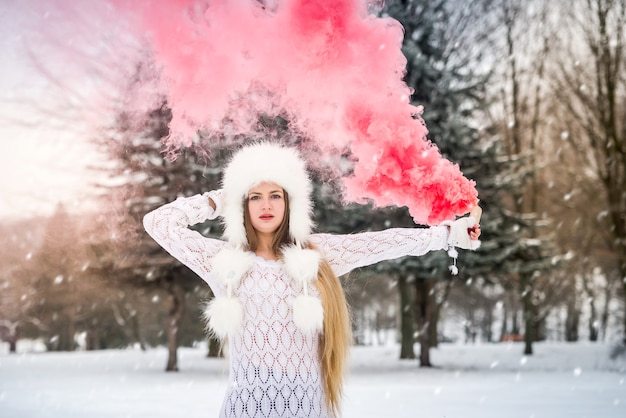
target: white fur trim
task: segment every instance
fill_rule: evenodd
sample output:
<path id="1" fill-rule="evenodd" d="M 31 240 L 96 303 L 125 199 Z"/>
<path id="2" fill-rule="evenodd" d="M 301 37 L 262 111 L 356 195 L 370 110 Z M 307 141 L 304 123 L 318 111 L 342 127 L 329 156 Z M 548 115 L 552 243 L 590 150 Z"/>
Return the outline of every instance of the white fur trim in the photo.
<path id="1" fill-rule="evenodd" d="M 293 300 L 293 319 L 296 326 L 304 333 L 315 332 L 322 332 L 324 315 L 321 300 L 313 296 L 300 295 Z"/>
<path id="2" fill-rule="evenodd" d="M 476 223 L 472 216 L 460 218 L 450 224 L 450 234 L 448 240 L 448 244 L 451 246 L 458 247 L 464 249 L 475 249 L 469 236 L 468 229 L 473 227 Z"/>
<path id="3" fill-rule="evenodd" d="M 294 246 L 290 246 L 283 248 L 282 253 L 285 269 L 290 276 L 304 286 L 311 283 L 317 279 L 318 269 L 321 258 L 320 252 L 312 249 L 301 249 Z"/>
<path id="4" fill-rule="evenodd" d="M 299 244 L 306 242 L 313 226 L 311 218 L 312 204 L 310 197 L 312 189 L 311 181 L 308 175 L 305 164 L 295 149 L 269 143 L 257 143 L 243 148 L 235 154 L 225 170 L 223 180 L 223 201 L 224 205 L 223 218 L 225 226 L 224 237 L 234 246 L 243 248 L 248 244 L 243 219 L 243 203 L 251 188 L 263 182 L 271 182 L 280 185 L 289 195 L 290 214 L 289 227 L 291 237 Z"/>
<path id="5" fill-rule="evenodd" d="M 455 247 L 472 250 L 475 250 L 479 248 L 481 243 L 477 240 L 471 240 L 469 233 L 469 229 L 473 227 L 477 223 L 475 218 L 471 216 L 460 218 L 453 222 L 447 221 L 441 224 L 449 227 L 449 233 L 447 241 L 448 247 L 448 254 L 453 260 L 453 264 L 448 267 L 452 275 L 458 275 L 458 268 L 456 265 L 456 261 L 458 257 L 458 252 Z"/>
<path id="6" fill-rule="evenodd" d="M 218 297 L 212 300 L 207 306 L 203 315 L 209 326 L 218 337 L 222 339 L 235 332 L 240 329 L 243 323 L 244 310 L 240 301 L 236 298 Z"/>

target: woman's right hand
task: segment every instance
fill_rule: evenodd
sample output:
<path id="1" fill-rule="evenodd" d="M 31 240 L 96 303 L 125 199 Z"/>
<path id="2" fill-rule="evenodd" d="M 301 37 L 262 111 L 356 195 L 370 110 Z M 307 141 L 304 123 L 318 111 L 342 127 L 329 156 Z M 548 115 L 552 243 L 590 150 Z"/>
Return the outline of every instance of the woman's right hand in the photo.
<path id="1" fill-rule="evenodd" d="M 211 219 L 222 215 L 223 206 L 222 199 L 222 189 L 213 190 L 204 194 L 208 201 L 209 206 L 213 209 L 213 215 Z"/>

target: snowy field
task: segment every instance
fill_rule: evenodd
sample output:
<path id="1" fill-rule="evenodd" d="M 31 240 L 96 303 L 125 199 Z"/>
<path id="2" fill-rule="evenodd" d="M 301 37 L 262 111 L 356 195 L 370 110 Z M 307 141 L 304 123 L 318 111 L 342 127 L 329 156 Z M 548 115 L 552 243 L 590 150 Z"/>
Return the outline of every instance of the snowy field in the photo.
<path id="1" fill-rule="evenodd" d="M 609 360 L 608 345 L 539 343 L 535 347 L 535 356 L 523 357 L 521 344 L 464 345 L 444 345 L 431 353 L 437 368 L 419 369 L 414 361 L 398 361 L 398 347 L 357 347 L 352 351 L 350 376 L 347 381 L 344 417 L 492 418 L 611 418 L 626 418 L 626 360 Z M 37 353 L 10 355 L 0 350 L 0 418 L 130 417 L 171 418 L 188 417 L 217 417 L 222 397 L 226 388 L 226 366 L 223 360 L 205 358 L 205 349 L 180 349 L 179 354 L 180 373 L 164 373 L 166 353 L 163 348 L 144 352 L 131 350 L 65 353 Z"/>

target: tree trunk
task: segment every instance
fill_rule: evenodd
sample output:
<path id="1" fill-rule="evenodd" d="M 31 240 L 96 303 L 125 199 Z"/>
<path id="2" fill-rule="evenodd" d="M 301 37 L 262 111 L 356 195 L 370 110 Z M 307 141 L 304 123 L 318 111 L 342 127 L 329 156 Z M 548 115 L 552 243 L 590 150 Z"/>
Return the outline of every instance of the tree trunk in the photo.
<path id="1" fill-rule="evenodd" d="M 475 343 L 475 322 L 474 315 L 475 311 L 473 306 L 471 306 L 466 308 L 466 318 L 464 327 L 465 337 L 465 343 Z"/>
<path id="2" fill-rule="evenodd" d="M 17 353 L 17 342 L 19 338 L 18 326 L 17 322 L 4 321 L 0 321 L 0 337 L 0 341 L 8 342 L 9 346 L 9 353 Z"/>
<path id="3" fill-rule="evenodd" d="M 503 315 L 500 334 L 500 337 L 499 341 L 503 342 L 508 333 L 508 310 L 507 303 L 503 303 L 502 308 L 502 315 Z"/>
<path id="4" fill-rule="evenodd" d="M 594 298 L 589 300 L 590 310 L 590 314 L 588 327 L 589 331 L 589 340 L 595 343 L 598 339 L 599 333 L 598 321 L 597 316 L 597 311 Z"/>
<path id="5" fill-rule="evenodd" d="M 492 332 L 493 324 L 493 306 L 491 302 L 487 302 L 484 308 L 485 314 L 482 323 L 482 336 L 484 341 L 489 342 L 493 342 L 493 330 Z"/>
<path id="6" fill-rule="evenodd" d="M 411 291 L 406 275 L 400 275 L 398 278 L 398 286 L 400 302 L 400 318 L 401 346 L 400 359 L 414 359 L 416 358 L 414 350 L 414 323 L 415 319 L 413 313 Z"/>
<path id="7" fill-rule="evenodd" d="M 625 311 L 623 315 L 623 324 L 624 334 L 622 341 L 623 345 L 625 345 L 626 347 L 626 303 L 624 303 L 625 308 L 624 309 Z M 623 286 L 623 293 L 626 294 L 626 282 Z M 626 299 L 626 295 L 624 298 Z"/>
<path id="8" fill-rule="evenodd" d="M 16 353 L 17 351 L 17 342 L 19 338 L 19 335 L 17 326 L 16 326 L 11 329 L 7 339 L 9 344 L 9 352 L 12 353 Z"/>
<path id="9" fill-rule="evenodd" d="M 439 317 L 440 313 L 440 309 L 439 305 L 435 306 L 434 294 L 431 298 L 431 301 L 433 305 L 430 322 L 429 323 L 429 334 L 430 348 L 438 348 L 438 341 L 439 337 L 438 332 Z"/>
<path id="10" fill-rule="evenodd" d="M 621 262 L 620 277 L 625 278 L 622 281 L 622 287 L 623 287 L 622 291 L 624 299 L 623 307 L 624 305 L 624 311 L 622 316 L 623 320 L 623 335 L 622 344 L 626 347 L 626 255 L 625 253 Z"/>
<path id="11" fill-rule="evenodd" d="M 430 351 L 431 345 L 429 328 L 432 318 L 432 299 L 431 290 L 433 286 L 433 279 L 418 279 L 415 281 L 416 293 L 416 315 L 418 334 L 418 339 L 420 346 L 420 367 L 432 367 L 430 359 Z"/>
<path id="12" fill-rule="evenodd" d="M 366 337 L 365 333 L 366 325 L 366 321 L 365 316 L 364 309 L 358 309 L 358 315 L 356 319 L 356 328 L 354 333 L 355 345 L 365 345 Z"/>
<path id="13" fill-rule="evenodd" d="M 519 319 L 518 317 L 519 313 L 517 308 L 514 308 L 512 312 L 512 325 L 511 330 L 512 334 L 519 335 L 520 333 Z"/>
<path id="14" fill-rule="evenodd" d="M 579 312 L 576 306 L 575 295 L 575 289 L 569 289 L 572 293 L 568 299 L 569 299 L 566 306 L 567 310 L 567 313 L 565 325 L 565 341 L 570 342 L 574 342 L 578 341 Z"/>
<path id="15" fill-rule="evenodd" d="M 447 300 L 454 283 L 453 280 L 448 279 L 443 290 L 440 295 L 440 299 L 438 302 L 435 296 L 435 292 L 431 291 L 432 313 L 430 324 L 430 338 L 431 348 L 438 348 L 439 336 L 438 330 L 439 320 L 441 316 L 441 312 Z M 435 282 L 433 282 L 433 291 L 435 288 Z"/>
<path id="16" fill-rule="evenodd" d="M 138 343 L 142 351 L 146 351 L 146 344 L 141 334 L 141 329 L 138 316 L 135 309 L 130 303 L 127 302 L 123 304 L 112 304 L 111 307 L 112 311 L 117 323 L 128 340 L 134 343 Z"/>
<path id="17" fill-rule="evenodd" d="M 525 329 L 524 334 L 524 341 L 525 345 L 523 354 L 527 355 L 533 355 L 533 343 L 536 338 L 536 316 L 535 307 L 532 299 L 533 297 L 533 277 L 529 274 L 522 274 L 520 278 L 520 282 L 522 297 L 522 305 L 524 320 L 524 325 Z"/>
<path id="18" fill-rule="evenodd" d="M 538 306 L 535 306 L 535 341 L 545 341 L 547 338 L 547 317 L 544 315 L 538 315 Z"/>
<path id="19" fill-rule="evenodd" d="M 171 281 L 167 287 L 168 295 L 168 314 L 166 331 L 167 333 L 168 358 L 166 367 L 166 371 L 178 371 L 177 355 L 178 341 L 178 334 L 184 310 L 185 298 L 185 293 L 181 286 L 177 283 L 175 279 L 170 279 Z"/>
<path id="20" fill-rule="evenodd" d="M 130 318 L 129 317 L 129 321 L 131 325 L 133 338 L 135 341 L 139 343 L 140 348 L 142 351 L 146 351 L 146 344 L 141 334 L 139 320 L 136 314 L 132 314 Z"/>
<path id="21" fill-rule="evenodd" d="M 601 319 L 601 338 L 604 342 L 606 339 L 608 325 L 610 304 L 612 296 L 612 288 L 611 281 L 609 281 L 606 288 L 604 293 L 605 295 L 602 312 Z"/>
<path id="22" fill-rule="evenodd" d="M 376 308 L 374 320 L 375 320 L 374 334 L 376 338 L 377 345 L 384 345 L 382 344 L 381 331 L 381 324 L 380 311 Z"/>
<path id="23" fill-rule="evenodd" d="M 75 326 L 74 322 L 70 316 L 63 319 L 67 319 L 65 323 L 61 323 L 59 327 L 60 330 L 59 335 L 59 340 L 58 351 L 74 351 L 75 345 L 74 339 L 75 331 Z"/>
<path id="24" fill-rule="evenodd" d="M 85 349 L 88 351 L 98 350 L 100 347 L 100 337 L 99 332 L 92 330 L 88 330 L 86 333 L 86 345 Z"/>
<path id="25" fill-rule="evenodd" d="M 215 358 L 224 356 L 222 354 L 222 346 L 219 340 L 215 337 L 211 335 L 209 336 L 208 337 L 208 348 L 207 357 Z"/>

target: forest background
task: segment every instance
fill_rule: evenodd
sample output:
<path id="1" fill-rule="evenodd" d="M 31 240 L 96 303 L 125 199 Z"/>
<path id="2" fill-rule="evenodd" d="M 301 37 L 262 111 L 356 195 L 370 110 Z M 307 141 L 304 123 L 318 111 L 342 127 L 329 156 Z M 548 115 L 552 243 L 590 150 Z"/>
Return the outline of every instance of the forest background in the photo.
<path id="1" fill-rule="evenodd" d="M 359 270 L 343 280 L 353 312 L 356 344 L 380 344 L 397 339 L 401 344 L 400 358 L 418 358 L 420 366 L 431 366 L 430 349 L 440 343 L 452 341 L 478 342 L 523 341 L 519 349 L 531 356 L 535 341 L 612 341 L 615 355 L 626 350 L 626 112 L 625 0 L 538 1 L 501 0 L 466 2 L 454 0 L 412 1 L 390 1 L 378 12 L 396 18 L 405 28 L 403 51 L 407 59 L 406 83 L 415 90 L 412 102 L 423 107 L 430 138 L 446 158 L 458 163 L 466 176 L 476 181 L 484 213 L 482 221 L 483 246 L 475 253 L 461 252 L 458 277 L 450 275 L 446 252 L 388 262 Z M 160 139 L 166 135 L 170 113 L 166 103 L 146 113 L 139 125 L 120 100 L 111 103 L 111 116 L 104 129 L 81 134 L 101 155 L 85 175 L 93 186 L 80 199 L 96 202 L 79 210 L 66 202 L 57 205 L 52 215 L 6 216 L 0 222 L 0 337 L 15 352 L 21 339 L 40 340 L 48 350 L 66 350 L 168 346 L 166 370 L 178 370 L 177 347 L 194 345 L 206 338 L 200 316 L 202 306 L 211 296 L 206 284 L 160 249 L 143 231 L 140 218 L 148 211 L 171 200 L 218 188 L 223 164 L 243 138 L 206 138 L 173 161 L 164 158 Z M 68 63 L 46 60 L 34 46 L 27 51 L 30 64 L 46 83 L 46 101 L 8 93 L 0 115 L 3 129 L 10 125 L 33 131 L 67 130 L 73 127 L 89 96 L 82 88 L 58 82 L 57 71 L 66 71 Z M 316 219 L 319 231 L 350 233 L 396 226 L 415 227 L 405 209 L 342 204 L 338 182 L 321 172 L 315 178 Z M 275 140 L 306 141 L 290 134 L 288 117 L 258 114 L 260 128 Z M 103 84 L 108 68 L 85 59 L 79 67 Z M 195 227 L 209 236 L 221 236 L 220 224 L 206 223 Z M 131 60 L 139 73 L 150 67 L 147 54 Z M 49 38 L 45 47 L 81 48 Z M 217 355 L 217 343 L 211 342 L 208 355 Z M 3 202 L 12 198 L 3 186 Z M 29 115 L 18 117 L 15 108 Z"/>

